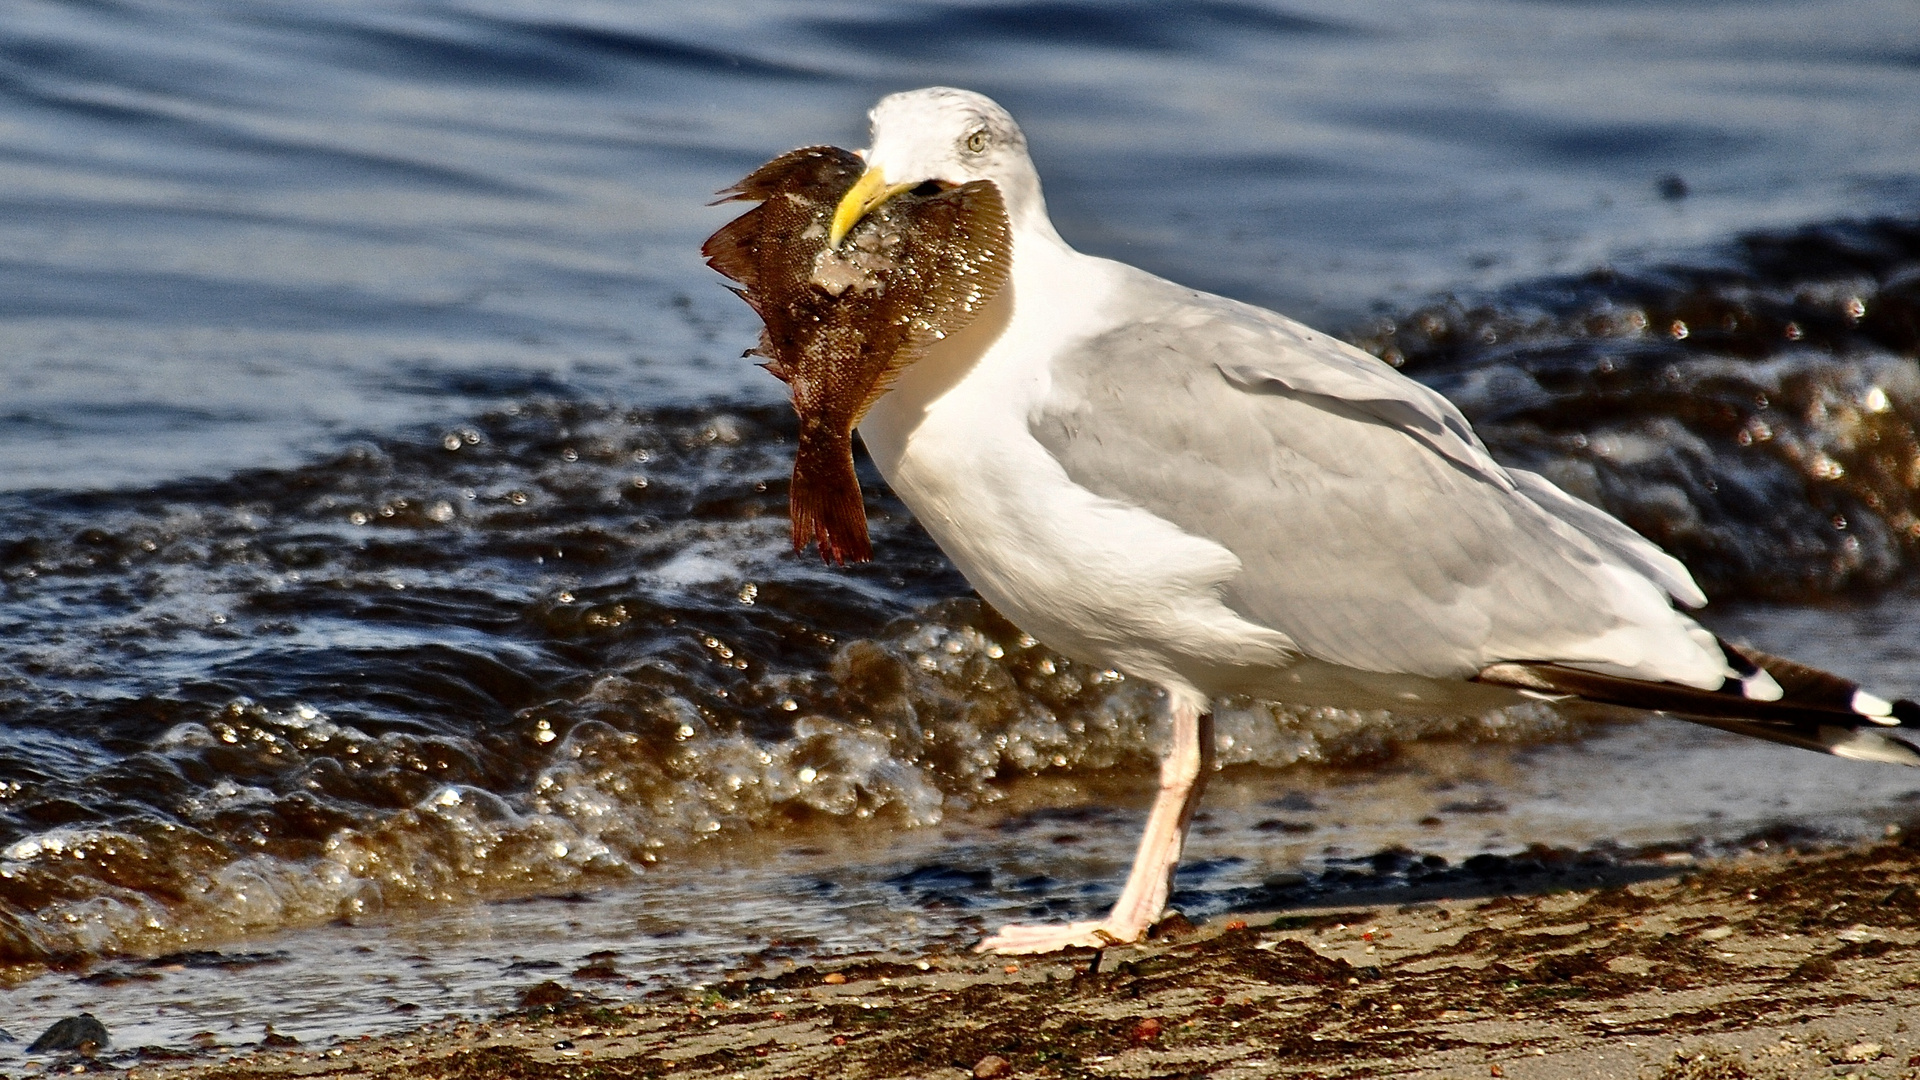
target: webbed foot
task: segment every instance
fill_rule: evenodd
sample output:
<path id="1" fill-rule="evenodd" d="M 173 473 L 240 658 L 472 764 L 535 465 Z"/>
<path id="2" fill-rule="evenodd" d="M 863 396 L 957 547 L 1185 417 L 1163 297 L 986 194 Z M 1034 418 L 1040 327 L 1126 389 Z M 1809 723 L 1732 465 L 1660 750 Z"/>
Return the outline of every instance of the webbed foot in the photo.
<path id="1" fill-rule="evenodd" d="M 1006 954 L 1039 954 L 1077 947 L 1103 948 L 1137 942 L 1145 936 L 1147 926 L 1122 927 L 1114 925 L 1108 920 L 1091 920 L 1066 924 L 1022 925 L 1008 925 L 979 943 L 973 951 Z"/>

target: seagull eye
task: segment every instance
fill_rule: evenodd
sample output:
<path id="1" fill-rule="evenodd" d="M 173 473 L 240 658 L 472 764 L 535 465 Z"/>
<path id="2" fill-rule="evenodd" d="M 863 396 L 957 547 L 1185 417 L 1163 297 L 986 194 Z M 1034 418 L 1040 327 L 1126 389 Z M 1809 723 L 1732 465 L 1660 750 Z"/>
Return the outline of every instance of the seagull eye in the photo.
<path id="1" fill-rule="evenodd" d="M 967 135 L 965 145 L 968 151 L 977 154 L 985 151 L 989 143 L 990 139 L 988 132 L 984 129 L 978 129 Z"/>

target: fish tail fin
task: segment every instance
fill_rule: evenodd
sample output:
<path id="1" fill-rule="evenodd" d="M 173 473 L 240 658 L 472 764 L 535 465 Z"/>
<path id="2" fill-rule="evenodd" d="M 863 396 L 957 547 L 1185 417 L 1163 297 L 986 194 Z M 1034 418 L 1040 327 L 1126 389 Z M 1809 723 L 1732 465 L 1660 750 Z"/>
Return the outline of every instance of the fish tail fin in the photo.
<path id="1" fill-rule="evenodd" d="M 1514 662 L 1495 664 L 1481 671 L 1476 681 L 1508 686 L 1548 698 L 1573 698 L 1664 713 L 1681 719 L 1761 739 L 1854 759 L 1920 766 L 1920 751 L 1905 738 L 1920 730 L 1920 703 L 1884 699 L 1841 677 L 1816 668 L 1722 641 L 1721 645 L 1736 676 L 1714 691 L 1667 683 L 1638 680 L 1550 663 Z"/>
<path id="2" fill-rule="evenodd" d="M 789 495 L 793 547 L 798 553 L 810 542 L 817 544 L 823 560 L 838 563 L 870 561 L 872 554 L 862 494 L 854 468 L 850 435 L 837 435 L 830 426 L 803 419 Z"/>

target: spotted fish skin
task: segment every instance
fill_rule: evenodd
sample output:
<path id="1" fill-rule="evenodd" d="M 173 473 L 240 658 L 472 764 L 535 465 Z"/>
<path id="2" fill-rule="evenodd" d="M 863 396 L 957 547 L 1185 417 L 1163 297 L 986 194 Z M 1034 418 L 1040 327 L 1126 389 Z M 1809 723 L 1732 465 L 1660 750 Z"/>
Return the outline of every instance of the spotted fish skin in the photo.
<path id="1" fill-rule="evenodd" d="M 824 560 L 841 563 L 872 558 L 864 507 L 853 463 L 852 433 L 868 409 L 930 345 L 968 325 L 1004 286 L 1011 266 L 1011 232 L 1001 195 L 990 181 L 918 189 L 890 198 L 855 225 L 837 247 L 827 244 L 833 210 L 866 168 L 860 156 L 836 147 L 816 146 L 783 153 L 722 193 L 722 201 L 752 201 L 758 204 L 715 232 L 701 247 L 709 266 L 742 286 L 736 290 L 764 323 L 759 345 L 747 354 L 766 357 L 766 370 L 787 383 L 800 426 L 789 500 L 795 551 L 815 542 Z"/>

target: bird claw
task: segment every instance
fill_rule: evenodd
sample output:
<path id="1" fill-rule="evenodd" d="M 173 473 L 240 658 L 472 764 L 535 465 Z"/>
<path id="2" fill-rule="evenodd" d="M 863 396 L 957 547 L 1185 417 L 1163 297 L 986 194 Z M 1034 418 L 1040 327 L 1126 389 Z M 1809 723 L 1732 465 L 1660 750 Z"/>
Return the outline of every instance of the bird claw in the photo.
<path id="1" fill-rule="evenodd" d="M 981 941 L 973 950 L 978 953 L 988 952 L 1011 955 L 1048 953 L 1070 948 L 1082 947 L 1098 949 L 1138 942 L 1144 935 L 1146 927 L 1127 928 L 1114 926 L 1104 920 L 1061 924 L 1004 926 L 992 936 Z"/>

